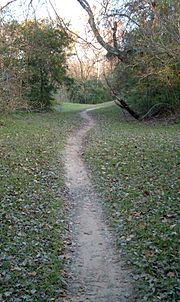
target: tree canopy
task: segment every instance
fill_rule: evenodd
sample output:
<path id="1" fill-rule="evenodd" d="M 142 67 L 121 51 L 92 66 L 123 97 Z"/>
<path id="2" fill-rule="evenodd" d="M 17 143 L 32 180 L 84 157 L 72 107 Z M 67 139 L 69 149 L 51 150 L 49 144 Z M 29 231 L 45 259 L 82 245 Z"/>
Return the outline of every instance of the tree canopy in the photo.
<path id="1" fill-rule="evenodd" d="M 176 112 L 179 107 L 180 84 L 179 75 L 179 0 L 173 0 L 126 0 L 122 2 L 115 0 L 108 0 L 98 1 L 96 7 L 90 5 L 90 1 L 84 0 L 74 0 L 84 9 L 88 17 L 88 25 L 99 45 L 106 50 L 106 58 L 111 64 L 111 68 L 105 70 L 105 77 L 106 85 L 119 106 L 127 111 L 137 119 L 147 116 L 151 116 L 161 112 Z M 67 49 L 71 42 L 72 32 L 56 12 L 58 23 L 53 21 L 27 21 L 20 24 L 14 21 L 9 22 L 1 20 L 0 54 L 1 58 L 1 73 L 2 98 L 6 103 L 9 99 L 18 100 L 22 99 L 36 106 L 36 104 L 48 106 L 53 91 L 62 83 L 67 67 Z M 5 9 L 14 1 L 9 1 L 0 9 L 3 13 Z M 83 62 L 80 57 L 80 65 L 81 71 Z M 83 83 L 83 87 L 94 87 Z M 78 82 L 76 76 L 72 83 Z M 98 79 L 102 81 L 102 73 Z M 92 43 L 87 43 L 89 48 Z M 83 26 L 87 26 L 86 21 Z M 29 4 L 34 2 L 30 0 Z"/>
<path id="2" fill-rule="evenodd" d="M 56 22 L 44 19 L 46 20 L 29 20 L 19 23 L 13 20 L 8 22 L 2 21 L 1 24 L 0 50 L 1 62 L 0 70 L 1 80 L 0 84 L 2 89 L 1 102 L 1 107 L 13 106 L 18 103 L 23 103 L 34 108 L 41 108 L 49 106 L 52 95 L 63 81 L 66 74 L 67 66 L 67 49 L 70 45 L 71 39 L 68 33 L 61 25 Z"/>
<path id="3" fill-rule="evenodd" d="M 97 40 L 107 51 L 107 58 L 115 62 L 114 67 L 114 73 L 109 76 L 109 85 L 113 94 L 117 97 L 117 102 L 122 108 L 126 109 L 138 119 L 140 115 L 149 114 L 155 114 L 161 110 L 169 110 L 173 111 L 177 109 L 179 105 L 179 83 L 180 85 L 179 76 L 179 5 L 177 0 L 170 1 L 166 0 L 155 1 L 147 0 L 142 1 L 138 0 L 125 0 L 122 5 L 119 1 L 102 1 L 102 7 L 100 12 L 101 18 L 101 23 L 96 19 L 92 9 L 88 1 L 84 0 L 77 0 L 89 16 L 89 24 L 93 33 Z M 104 30 L 102 35 L 102 25 Z"/>

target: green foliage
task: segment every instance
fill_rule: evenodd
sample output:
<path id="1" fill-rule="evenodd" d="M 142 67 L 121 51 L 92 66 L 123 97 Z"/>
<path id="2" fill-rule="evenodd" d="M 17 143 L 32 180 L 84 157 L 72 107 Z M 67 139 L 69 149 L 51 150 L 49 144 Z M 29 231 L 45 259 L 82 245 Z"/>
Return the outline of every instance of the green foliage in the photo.
<path id="1" fill-rule="evenodd" d="M 94 106 L 90 104 L 86 104 L 74 103 L 64 102 L 64 103 L 60 105 L 56 104 L 54 107 L 56 111 L 63 112 L 79 112 L 83 110 L 89 109 L 93 107 L 94 107 Z"/>
<path id="2" fill-rule="evenodd" d="M 7 109 L 12 109 L 20 104 L 22 100 L 20 94 L 21 88 L 20 90 L 22 76 L 21 75 L 21 67 L 17 59 L 19 54 L 18 48 L 19 46 L 16 38 L 18 34 L 18 25 L 16 21 L 8 22 L 3 22 L 3 20 L 0 20 L 0 27 L 1 31 L 0 36 L 0 59 L 1 63 L 0 68 L 0 88 L 1 92 L 0 99 L 0 111 L 9 110 Z"/>
<path id="3" fill-rule="evenodd" d="M 102 80 L 100 80 L 93 78 L 85 80 L 75 79 L 71 78 L 67 78 L 66 81 L 66 86 L 69 92 L 70 96 L 70 100 L 73 102 L 78 102 L 84 104 L 96 104 L 111 101 L 112 98 L 108 89 L 103 83 Z"/>
<path id="4" fill-rule="evenodd" d="M 118 108 L 99 109 L 97 112 L 93 111 L 91 113 L 99 122 L 98 128 L 92 131 L 87 138 L 85 156 L 87 162 L 93 172 L 93 176 L 96 187 L 102 196 L 107 212 L 109 218 L 116 231 L 117 237 L 117 243 L 128 255 L 127 257 L 135 267 L 135 280 L 137 280 L 142 300 L 140 301 L 156 302 L 161 301 L 176 302 L 178 299 L 178 240 L 177 236 L 178 232 L 178 169 L 179 165 L 178 160 L 179 153 L 178 138 L 178 125 L 151 125 L 141 123 L 120 121 L 120 117 Z"/>
<path id="5" fill-rule="evenodd" d="M 2 36 L 0 42 L 0 54 L 2 63 L 0 71 L 1 83 L 4 87 L 4 91 L 6 106 L 12 100 L 21 100 L 25 103 L 26 100 L 32 108 L 45 108 L 49 106 L 53 93 L 55 93 L 58 87 L 63 83 L 67 67 L 66 61 L 67 57 L 67 48 L 70 46 L 71 40 L 65 29 L 60 25 L 52 21 L 46 20 L 36 21 L 38 20 L 30 21 L 28 20 L 21 23 L 14 21 L 1 23 L 1 30 Z"/>
<path id="6" fill-rule="evenodd" d="M 34 114 L 17 114 L 0 117 L 0 134 L 1 138 L 0 149 L 0 197 L 1 201 L 0 208 L 1 236 L 0 251 L 1 282 L 0 289 L 0 297 L 2 301 L 7 302 L 25 301 L 32 302 L 47 302 L 57 300 L 64 292 L 63 267 L 64 256 L 64 241 L 66 237 L 65 230 L 66 226 L 65 221 L 64 194 L 63 165 L 61 156 L 66 137 L 73 129 L 79 125 L 79 119 L 69 113 L 38 113 Z"/>
<path id="7" fill-rule="evenodd" d="M 23 82 L 25 89 L 25 96 L 32 102 L 33 106 L 40 106 L 46 107 L 50 104 L 50 100 L 52 97 L 52 93 L 56 92 L 58 85 L 62 83 L 66 72 L 66 54 L 65 50 L 69 45 L 70 39 L 66 31 L 62 28 L 58 28 L 55 24 L 45 21 L 38 22 L 29 22 L 22 24 L 21 29 L 21 35 L 20 39 L 23 39 L 24 43 L 21 48 L 23 64 L 27 64 L 26 69 L 26 76 Z"/>
<path id="8" fill-rule="evenodd" d="M 129 104 L 143 115 L 150 110 L 150 115 L 156 114 L 160 111 L 176 111 L 179 107 L 180 90 L 179 67 L 178 16 L 178 1 L 163 1 L 165 0 L 151 2 L 150 1 L 126 1 L 124 12 L 130 19 L 129 26 L 123 37 L 122 49 L 126 55 L 126 59 L 118 64 L 111 79 L 112 84 L 115 90 L 123 97 L 128 100 Z"/>
<path id="9" fill-rule="evenodd" d="M 151 60 L 150 55 L 149 57 L 141 55 L 141 56 L 135 54 L 134 56 L 131 56 L 127 62 L 119 65 L 115 71 L 114 79 L 111 81 L 114 82 L 114 87 L 124 97 L 129 100 L 129 104 L 131 104 L 133 108 L 142 114 L 145 114 L 150 108 L 155 107 L 151 113 L 152 115 L 157 113 L 161 110 L 170 111 L 175 111 L 179 106 L 180 86 L 180 82 L 177 67 L 171 66 L 167 66 L 167 60 L 165 65 L 165 61 L 161 63 L 157 60 L 154 59 L 153 62 L 148 65 L 146 65 L 147 60 Z M 149 71 L 152 70 L 152 73 Z"/>

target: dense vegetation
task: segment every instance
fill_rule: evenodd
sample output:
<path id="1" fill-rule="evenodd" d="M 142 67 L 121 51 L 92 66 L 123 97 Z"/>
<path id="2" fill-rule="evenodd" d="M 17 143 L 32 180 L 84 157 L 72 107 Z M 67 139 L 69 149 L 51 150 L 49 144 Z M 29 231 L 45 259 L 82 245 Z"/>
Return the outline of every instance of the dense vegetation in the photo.
<path id="1" fill-rule="evenodd" d="M 106 75 L 111 93 L 117 98 L 119 106 L 125 109 L 137 119 L 141 118 L 145 114 L 151 116 L 161 112 L 175 112 L 179 107 L 180 88 L 179 70 L 179 0 L 170 0 L 153 1 L 145 0 L 126 0 L 122 2 L 117 0 L 111 1 L 103 1 L 98 19 L 88 1 L 82 0 L 77 0 L 89 16 L 89 23 L 91 30 L 99 43 L 107 52 L 106 56 L 109 61 L 113 62 L 115 68 Z"/>
<path id="2" fill-rule="evenodd" d="M 144 114 L 150 110 L 150 116 L 163 110 L 176 112 L 175 111 L 179 106 L 180 90 L 179 67 L 179 33 L 178 24 L 179 16 L 178 7 L 179 5 L 177 0 L 171 1 L 162 0 L 160 1 L 127 1 L 124 10 L 128 16 L 132 18 L 131 28 L 126 30 L 122 43 L 123 50 L 126 54 L 126 58 L 116 66 L 112 79 L 112 84 L 115 90 L 121 95 L 128 100 L 135 110 L 142 114 Z M 122 11 L 119 7 L 119 14 L 121 15 Z"/>
<path id="3" fill-rule="evenodd" d="M 19 107 L 29 108 L 45 108 L 49 107 L 52 96 L 63 81 L 66 73 L 67 67 L 66 61 L 67 55 L 67 48 L 70 44 L 70 37 L 61 25 L 56 22 L 46 20 L 36 21 L 38 20 L 30 21 L 26 20 L 26 21 L 19 23 L 16 21 L 5 21 L 2 19 L 0 23 L 0 57 L 1 61 L 0 70 L 0 87 L 1 91 L 0 102 L 0 110 L 15 109 Z"/>
<path id="4" fill-rule="evenodd" d="M 67 78 L 65 83 L 69 94 L 69 98 L 71 102 L 73 102 L 83 104 L 95 104 L 102 103 L 110 101 L 112 97 L 108 88 L 102 80 L 94 78 L 86 79 L 86 80 L 70 78 L 71 77 Z"/>
<path id="5" fill-rule="evenodd" d="M 155 302 L 174 302 L 178 301 L 178 241 L 177 237 L 178 231 L 178 205 L 177 201 L 178 193 L 178 168 L 179 164 L 178 159 L 179 152 L 178 139 L 178 125 L 146 124 L 143 125 L 137 122 L 124 121 L 115 106 L 105 109 L 101 109 L 90 112 L 99 122 L 97 128 L 90 133 L 87 139 L 85 151 L 85 158 L 89 166 L 93 172 L 93 178 L 97 189 L 101 195 L 109 218 L 116 231 L 117 239 L 117 244 L 121 250 L 126 251 L 131 262 L 134 266 L 135 280 L 138 280 L 139 284 L 142 301 Z"/>
<path id="6" fill-rule="evenodd" d="M 139 0 L 111 1 L 106 0 L 99 4 L 102 8 L 97 12 L 84 0 L 77 0 L 89 15 L 90 31 L 85 22 L 85 31 L 93 33 L 99 44 L 107 51 L 106 55 L 98 49 L 99 45 L 93 41 L 92 34 L 86 37 L 87 43 L 77 40 L 77 35 L 69 34 L 68 27 L 58 15 L 56 22 L 50 19 L 40 20 L 34 19 L 18 22 L 9 18 L 6 10 L 0 10 L 0 57 L 1 61 L 0 72 L 0 86 L 1 90 L 0 103 L 0 110 L 17 107 L 28 107 L 39 108 L 48 107 L 54 92 L 61 86 L 65 88 L 71 101 L 82 103 L 99 103 L 112 100 L 112 97 L 117 99 L 121 107 L 128 111 L 137 119 L 143 116 L 150 116 L 160 113 L 176 113 L 179 109 L 180 86 L 179 71 L 179 0 L 143 1 Z M 78 53 L 76 47 L 69 51 L 72 40 L 76 44 L 83 45 Z M 73 58 L 76 54 L 77 60 L 66 60 L 70 53 Z"/>

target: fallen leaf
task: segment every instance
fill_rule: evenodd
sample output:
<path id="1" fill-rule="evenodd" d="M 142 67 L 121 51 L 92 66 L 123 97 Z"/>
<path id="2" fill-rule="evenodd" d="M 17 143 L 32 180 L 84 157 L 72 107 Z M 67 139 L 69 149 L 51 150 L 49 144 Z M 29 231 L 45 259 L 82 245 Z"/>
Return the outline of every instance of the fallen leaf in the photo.
<path id="1" fill-rule="evenodd" d="M 37 274 L 34 270 L 33 272 L 29 272 L 28 275 L 31 276 L 36 276 Z"/>
<path id="2" fill-rule="evenodd" d="M 149 250 L 145 250 L 144 253 L 145 257 L 151 257 L 155 254 L 153 252 Z"/>
<path id="3" fill-rule="evenodd" d="M 175 273 L 171 271 L 170 270 L 167 274 L 168 277 L 174 277 L 175 275 Z"/>

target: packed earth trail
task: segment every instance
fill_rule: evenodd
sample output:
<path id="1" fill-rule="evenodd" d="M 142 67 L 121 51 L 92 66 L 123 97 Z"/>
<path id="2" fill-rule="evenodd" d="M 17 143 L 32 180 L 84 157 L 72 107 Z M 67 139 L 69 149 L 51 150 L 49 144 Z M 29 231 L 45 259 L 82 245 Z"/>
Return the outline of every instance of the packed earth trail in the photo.
<path id="1" fill-rule="evenodd" d="M 72 237 L 72 261 L 68 272 L 70 281 L 69 282 L 69 295 L 63 300 L 69 302 L 83 302 L 87 301 L 92 302 L 132 302 L 136 300 L 134 290 L 132 284 L 131 274 L 120 254 L 118 254 L 114 247 L 113 236 L 106 223 L 102 209 L 101 202 L 94 189 L 90 179 L 89 174 L 82 159 L 82 146 L 83 140 L 90 129 L 95 126 L 95 121 L 90 117 L 86 111 L 80 113 L 82 118 L 84 119 L 84 123 L 82 127 L 68 139 L 65 152 L 66 185 L 69 191 L 69 197 L 71 201 L 71 208 L 70 212 L 71 220 L 70 226 Z"/>

